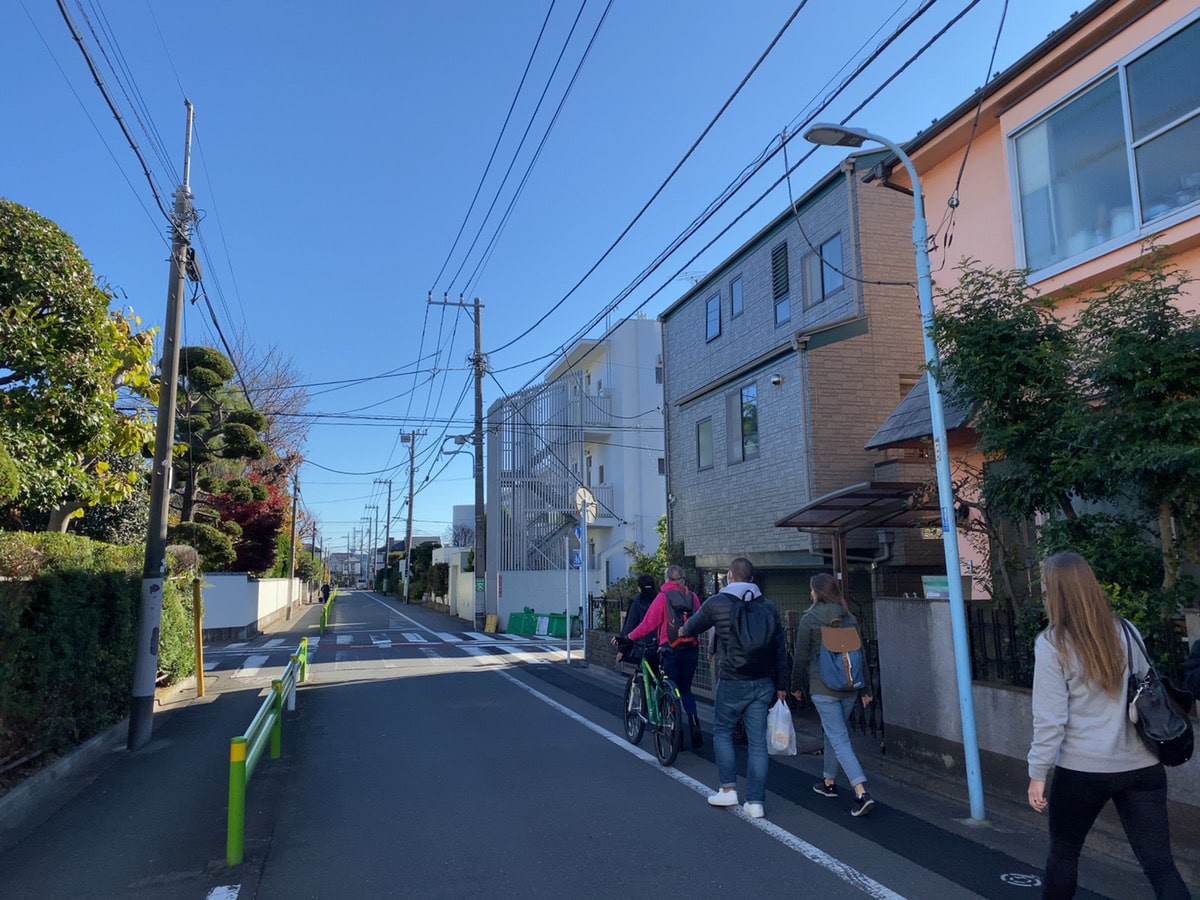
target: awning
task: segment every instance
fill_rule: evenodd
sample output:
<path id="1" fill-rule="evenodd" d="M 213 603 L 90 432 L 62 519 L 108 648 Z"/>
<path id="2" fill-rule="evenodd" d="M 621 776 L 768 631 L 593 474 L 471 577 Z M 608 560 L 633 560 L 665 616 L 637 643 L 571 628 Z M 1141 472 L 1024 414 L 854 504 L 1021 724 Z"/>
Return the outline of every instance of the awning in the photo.
<path id="1" fill-rule="evenodd" d="M 860 528 L 919 528 L 940 526 L 940 511 L 932 485 L 916 482 L 862 482 L 845 487 L 816 499 L 775 523 L 777 527 L 790 527 L 805 531 L 831 531 L 843 535 Z"/>
<path id="2" fill-rule="evenodd" d="M 932 429 L 927 377 L 921 377 L 883 424 L 866 444 L 864 449 L 880 449 L 905 447 L 914 448 L 926 445 L 932 434 Z M 953 402 L 943 399 L 943 408 L 945 425 L 948 432 L 967 427 L 970 415 Z"/>

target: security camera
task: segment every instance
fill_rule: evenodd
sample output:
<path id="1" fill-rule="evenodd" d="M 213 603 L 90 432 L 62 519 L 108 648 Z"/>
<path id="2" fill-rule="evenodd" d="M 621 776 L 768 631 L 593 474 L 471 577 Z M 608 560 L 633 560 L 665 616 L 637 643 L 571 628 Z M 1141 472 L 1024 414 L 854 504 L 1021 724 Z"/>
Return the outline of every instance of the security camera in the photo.
<path id="1" fill-rule="evenodd" d="M 771 375 L 769 379 L 770 385 L 778 387 L 783 383 L 783 376 L 777 373 Z"/>

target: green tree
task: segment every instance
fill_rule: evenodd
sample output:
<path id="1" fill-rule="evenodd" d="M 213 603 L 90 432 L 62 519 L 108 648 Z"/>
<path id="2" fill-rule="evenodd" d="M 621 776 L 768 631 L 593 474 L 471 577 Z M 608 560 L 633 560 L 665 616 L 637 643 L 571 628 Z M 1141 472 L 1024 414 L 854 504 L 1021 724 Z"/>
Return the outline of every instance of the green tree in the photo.
<path id="1" fill-rule="evenodd" d="M 99 283 L 73 240 L 52 221 L 11 201 L 0 199 L 0 442 L 9 449 L 16 466 L 18 486 L 15 502 L 20 508 L 48 514 L 48 529 L 64 531 L 71 516 L 85 506 L 113 503 L 130 497 L 141 474 L 111 465 L 106 454 L 124 457 L 137 456 L 153 436 L 152 408 L 157 404 L 157 390 L 152 381 L 153 330 L 143 330 L 130 309 L 109 310 L 112 294 Z"/>
<path id="2" fill-rule="evenodd" d="M 1200 319 L 1178 306 L 1187 275 L 1169 266 L 1162 252 L 1148 245 L 1140 260 L 1118 279 L 1079 296 L 1080 314 L 1073 324 L 1056 317 L 1052 305 L 1028 288 L 1023 273 L 964 265 L 958 284 L 947 292 L 934 318 L 933 334 L 942 362 L 936 374 L 948 397 L 973 412 L 971 421 L 985 465 L 975 476 L 986 529 L 994 587 L 1012 603 L 1021 598 L 997 568 L 1002 523 L 1019 523 L 1042 516 L 1042 549 L 1118 547 L 1127 565 L 1102 574 L 1102 580 L 1144 593 L 1152 586 L 1145 581 L 1154 571 L 1161 590 L 1172 591 L 1182 564 L 1195 562 L 1200 528 L 1200 440 Z M 1079 501 L 1101 503 L 1116 512 L 1078 514 Z M 1160 565 L 1146 563 L 1150 542 L 1158 542 Z M 959 501 L 971 503 L 972 486 L 960 485 Z M 1136 538 L 1143 547 L 1127 547 Z"/>
<path id="3" fill-rule="evenodd" d="M 252 408 L 231 384 L 236 369 L 225 355 L 210 347 L 189 346 L 180 349 L 179 379 L 180 385 L 176 430 L 175 491 L 181 498 L 181 519 L 186 522 L 195 520 L 198 503 L 208 494 L 219 493 L 221 477 L 242 475 L 248 462 L 266 457 L 269 449 L 259 436 L 267 427 L 266 416 Z M 205 478 L 215 479 L 218 490 L 206 485 Z"/>

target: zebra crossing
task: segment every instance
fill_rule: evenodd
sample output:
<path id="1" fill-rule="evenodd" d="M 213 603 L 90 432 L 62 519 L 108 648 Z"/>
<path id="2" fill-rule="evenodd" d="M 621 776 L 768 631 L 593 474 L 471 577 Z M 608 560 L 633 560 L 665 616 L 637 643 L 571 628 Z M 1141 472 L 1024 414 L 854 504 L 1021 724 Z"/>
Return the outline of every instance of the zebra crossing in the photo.
<path id="1" fill-rule="evenodd" d="M 354 629 L 308 638 L 309 663 L 378 659 L 381 653 L 388 658 L 422 657 L 430 659 L 497 658 L 506 663 L 542 664 L 566 660 L 566 642 L 561 639 L 477 632 L 454 633 L 415 629 L 408 625 L 404 630 Z M 279 667 L 284 666 L 298 645 L 298 639 L 289 637 L 261 639 L 204 647 L 204 671 L 209 672 L 228 672 L 232 678 L 250 679 L 265 676 Z"/>

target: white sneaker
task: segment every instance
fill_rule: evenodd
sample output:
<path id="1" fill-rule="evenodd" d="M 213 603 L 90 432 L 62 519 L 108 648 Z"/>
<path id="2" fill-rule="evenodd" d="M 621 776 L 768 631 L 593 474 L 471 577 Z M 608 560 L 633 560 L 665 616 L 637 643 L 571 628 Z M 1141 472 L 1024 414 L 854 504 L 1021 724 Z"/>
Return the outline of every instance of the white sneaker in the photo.
<path id="1" fill-rule="evenodd" d="M 738 804 L 737 794 L 736 790 L 719 790 L 718 792 L 708 797 L 708 803 L 715 807 L 732 807 Z"/>
<path id="2" fill-rule="evenodd" d="M 746 815 L 753 819 L 763 818 L 765 815 L 763 804 L 755 802 L 746 802 L 743 806 Z"/>

